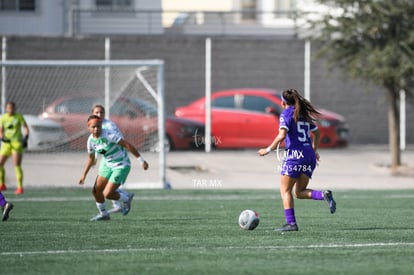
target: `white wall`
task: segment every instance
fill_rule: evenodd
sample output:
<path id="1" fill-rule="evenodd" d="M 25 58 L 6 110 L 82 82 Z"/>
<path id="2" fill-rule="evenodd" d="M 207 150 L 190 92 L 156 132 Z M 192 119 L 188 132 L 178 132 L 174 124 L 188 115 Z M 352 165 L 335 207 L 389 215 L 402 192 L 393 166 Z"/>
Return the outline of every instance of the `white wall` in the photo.
<path id="1" fill-rule="evenodd" d="M 133 9 L 136 10 L 149 10 L 153 9 L 156 10 L 160 10 L 162 5 L 162 0 L 135 0 Z M 78 6 L 82 9 L 95 9 L 95 0 L 81 0 Z"/>
<path id="2" fill-rule="evenodd" d="M 3 35 L 62 35 L 64 30 L 64 25 L 65 19 L 63 5 L 63 1 L 49 0 L 38 0 L 36 3 L 36 11 L 32 12 L 14 12 L 2 11 L 0 14 L 0 34 Z"/>
<path id="3" fill-rule="evenodd" d="M 164 30 L 162 24 L 161 13 L 155 13 L 151 14 L 145 13 L 125 13 L 121 11 L 103 11 L 98 13 L 94 13 L 82 12 L 78 18 L 80 18 L 80 23 L 75 24 L 77 29 L 74 30 L 75 33 L 80 34 L 146 34 L 149 32 L 152 34 L 162 34 Z M 133 11 L 145 11 L 154 10 L 160 12 L 161 10 L 161 0 L 135 0 L 134 3 Z M 82 0 L 80 4 L 79 8 L 85 10 L 95 10 L 95 0 Z"/>
<path id="4" fill-rule="evenodd" d="M 162 9 L 166 11 L 229 11 L 234 10 L 233 2 L 238 0 L 162 0 Z"/>
<path id="5" fill-rule="evenodd" d="M 69 21 L 68 14 L 68 3 L 72 0 L 36 0 L 36 11 L 32 12 L 0 12 L 0 35 L 30 35 L 53 36 L 59 36 L 67 34 Z M 82 13 L 80 30 L 84 32 L 80 34 L 101 34 L 105 33 L 128 34 L 133 34 L 146 33 L 150 27 L 152 33 L 163 33 L 161 22 L 161 15 L 153 16 L 150 23 L 146 14 L 127 15 L 108 12 L 108 13 L 97 16 Z M 161 10 L 161 0 L 135 0 L 133 10 Z M 78 8 L 88 10 L 95 10 L 95 0 L 80 0 Z"/>

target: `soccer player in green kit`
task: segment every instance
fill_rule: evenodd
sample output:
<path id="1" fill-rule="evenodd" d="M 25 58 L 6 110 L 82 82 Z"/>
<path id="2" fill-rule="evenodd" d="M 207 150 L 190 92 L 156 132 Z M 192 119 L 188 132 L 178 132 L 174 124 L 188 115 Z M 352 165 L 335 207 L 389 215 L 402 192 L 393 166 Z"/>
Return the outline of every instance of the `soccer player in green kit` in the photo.
<path id="1" fill-rule="evenodd" d="M 95 152 L 103 155 L 99 170 L 99 174 L 94 186 L 93 191 L 99 214 L 90 220 L 93 221 L 110 220 L 110 215 L 105 206 L 105 199 L 115 200 L 120 202 L 123 206 L 121 211 L 124 215 L 128 214 L 131 208 L 131 202 L 134 194 L 125 192 L 119 193 L 117 190 L 119 186 L 125 183 L 131 167 L 131 163 L 128 155 L 128 151 L 132 153 L 138 160 L 144 170 L 148 169 L 149 165 L 142 157 L 135 147 L 125 140 L 116 132 L 102 129 L 102 120 L 97 115 L 90 115 L 87 123 L 88 129 L 91 134 L 88 139 L 87 144 L 87 151 L 89 156 L 86 163 L 84 171 L 78 183 L 83 185 L 88 172 L 95 162 Z"/>
<path id="2" fill-rule="evenodd" d="M 17 188 L 15 192 L 16 195 L 23 194 L 23 171 L 21 166 L 22 162 L 23 152 L 27 145 L 29 134 L 29 129 L 23 116 L 19 113 L 15 112 L 16 106 L 15 102 L 8 102 L 6 105 L 6 113 L 0 117 L 0 137 L 2 142 L 0 152 L 0 191 L 8 190 L 5 183 L 5 172 L 4 165 L 8 158 L 12 155 L 13 157 L 17 182 Z M 22 134 L 22 127 L 24 132 Z"/>

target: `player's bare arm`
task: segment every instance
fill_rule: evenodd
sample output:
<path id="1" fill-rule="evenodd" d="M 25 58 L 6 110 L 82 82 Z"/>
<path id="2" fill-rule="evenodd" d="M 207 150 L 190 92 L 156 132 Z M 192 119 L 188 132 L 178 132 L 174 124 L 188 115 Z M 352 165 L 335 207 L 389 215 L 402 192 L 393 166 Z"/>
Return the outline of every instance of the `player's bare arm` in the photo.
<path id="1" fill-rule="evenodd" d="M 0 140 L 3 140 L 4 134 L 3 128 L 4 127 L 0 126 Z"/>
<path id="2" fill-rule="evenodd" d="M 321 130 L 317 129 L 316 130 L 311 133 L 313 133 L 312 146 L 315 152 L 316 158 L 318 162 L 320 158 L 318 151 L 317 151 L 319 146 L 320 136 L 320 131 Z"/>
<path id="3" fill-rule="evenodd" d="M 22 126 L 23 126 L 23 132 L 24 136 L 29 136 L 29 128 L 25 120 Z"/>
<path id="4" fill-rule="evenodd" d="M 286 137 L 287 131 L 286 129 L 282 128 L 280 128 L 278 134 L 270 145 L 266 148 L 261 148 L 258 152 L 257 151 L 258 155 L 263 156 L 267 155 L 270 151 L 275 150 L 275 149 L 279 143 L 283 142 Z"/>
<path id="5" fill-rule="evenodd" d="M 86 163 L 84 171 L 81 177 L 80 176 L 79 184 L 82 185 L 83 185 L 87 175 L 91 167 L 94 165 L 95 161 L 95 154 L 93 153 L 94 154 L 89 154 L 89 156 Z"/>
<path id="6" fill-rule="evenodd" d="M 136 148 L 128 142 L 126 140 L 122 139 L 117 143 L 120 145 L 124 147 L 136 157 L 140 162 L 143 169 L 146 170 L 149 168 L 149 164 L 144 160 Z"/>

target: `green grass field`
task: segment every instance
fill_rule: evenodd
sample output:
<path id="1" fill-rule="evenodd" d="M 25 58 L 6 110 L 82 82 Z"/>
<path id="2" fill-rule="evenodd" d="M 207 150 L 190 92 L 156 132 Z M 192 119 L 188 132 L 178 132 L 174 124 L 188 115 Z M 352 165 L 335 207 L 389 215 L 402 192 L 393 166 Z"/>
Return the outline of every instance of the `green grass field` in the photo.
<path id="1" fill-rule="evenodd" d="M 136 190 L 131 212 L 125 217 L 120 214 L 113 214 L 110 221 L 90 223 L 89 219 L 98 212 L 88 189 L 51 190 L 27 190 L 25 195 L 17 197 L 6 191 L 6 196 L 15 206 L 7 222 L 0 223 L 0 274 L 378 274 L 412 274 L 414 254 L 414 190 L 394 191 L 348 191 L 334 192 L 338 209 L 336 214 L 331 215 L 323 201 L 296 200 L 296 214 L 300 231 L 281 234 L 272 230 L 285 222 L 278 191 L 262 191 L 201 190 L 191 191 L 169 190 Z M 261 218 L 259 226 L 253 231 L 240 230 L 237 222 L 240 211 L 248 208 L 256 210 Z"/>

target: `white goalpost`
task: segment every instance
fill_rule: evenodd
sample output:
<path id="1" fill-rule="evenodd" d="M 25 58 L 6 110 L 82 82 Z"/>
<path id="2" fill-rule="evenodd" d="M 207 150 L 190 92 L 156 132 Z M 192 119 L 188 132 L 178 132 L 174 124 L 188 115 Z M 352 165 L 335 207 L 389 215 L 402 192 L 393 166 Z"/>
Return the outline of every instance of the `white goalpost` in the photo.
<path id="1" fill-rule="evenodd" d="M 28 151 L 29 155 L 34 155 L 47 158 L 48 154 L 53 155 L 55 165 L 59 164 L 59 155 L 64 159 L 61 163 L 66 163 L 68 159 L 84 154 L 86 149 L 86 118 L 91 112 L 93 105 L 98 104 L 105 106 L 107 116 L 117 124 L 123 134 L 125 139 L 129 141 L 151 161 L 151 172 L 145 173 L 140 173 L 139 178 L 128 183 L 129 187 L 136 188 L 167 188 L 166 171 L 166 151 L 164 147 L 165 131 L 164 80 L 164 62 L 160 60 L 6 60 L 1 60 L 1 106 L 3 112 L 6 102 L 11 101 L 16 102 L 18 112 L 24 115 L 31 131 Z"/>

